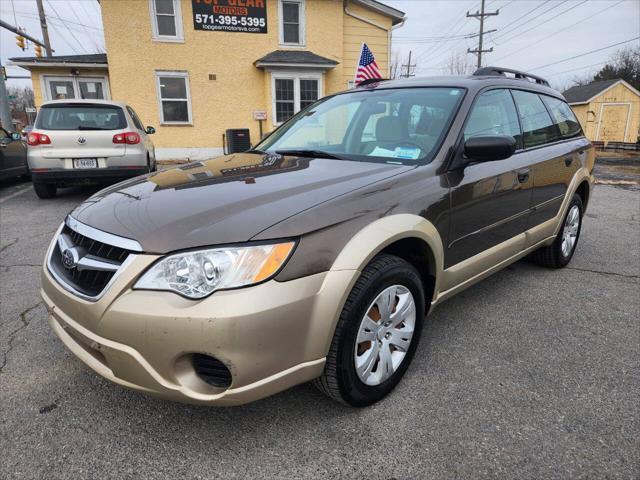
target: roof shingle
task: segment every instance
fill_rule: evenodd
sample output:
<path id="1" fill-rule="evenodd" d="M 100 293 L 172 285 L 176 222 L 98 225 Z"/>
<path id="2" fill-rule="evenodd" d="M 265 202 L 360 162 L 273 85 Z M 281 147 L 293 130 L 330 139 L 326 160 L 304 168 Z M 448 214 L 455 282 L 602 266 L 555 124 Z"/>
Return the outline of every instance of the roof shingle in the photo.
<path id="1" fill-rule="evenodd" d="M 8 59 L 13 62 L 36 63 L 40 64 L 53 63 L 68 63 L 75 64 L 79 63 L 96 64 L 107 64 L 107 53 L 100 53 L 98 54 L 68 55 L 63 55 L 47 57 L 15 57 Z"/>
<path id="2" fill-rule="evenodd" d="M 327 67 L 332 67 L 338 64 L 339 62 L 320 56 L 309 51 L 295 50 L 278 50 L 271 52 L 255 61 L 254 64 L 259 67 L 265 64 L 270 64 L 274 65 L 281 64 L 305 64 L 322 66 Z"/>
<path id="3" fill-rule="evenodd" d="M 563 93 L 564 96 L 568 103 L 580 103 L 588 101 L 591 98 L 597 95 L 602 91 L 619 81 L 621 79 L 612 79 L 610 80 L 597 81 L 586 85 L 578 85 L 570 88 Z"/>

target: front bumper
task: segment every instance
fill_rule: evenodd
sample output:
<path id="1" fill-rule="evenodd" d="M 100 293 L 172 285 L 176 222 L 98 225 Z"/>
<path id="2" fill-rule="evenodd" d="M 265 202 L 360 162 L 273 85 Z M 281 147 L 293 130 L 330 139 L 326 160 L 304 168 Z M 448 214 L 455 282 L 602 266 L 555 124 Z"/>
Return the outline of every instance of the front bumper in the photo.
<path id="1" fill-rule="evenodd" d="M 97 302 L 84 300 L 63 289 L 44 266 L 42 277 L 42 296 L 50 315 L 49 322 L 55 333 L 72 352 L 96 372 L 117 384 L 167 399 L 191 403 L 226 406 L 247 403 L 273 394 L 321 375 L 338 316 L 350 287 L 357 277 L 357 271 L 327 272 L 287 282 L 271 281 L 252 287 L 229 291 L 220 291 L 201 301 L 192 301 L 169 292 L 140 291 L 130 289 L 139 274 L 158 257 L 150 255 L 138 255 Z M 192 353 L 203 353 L 214 357 L 224 363 L 233 375 L 229 388 L 213 387 L 199 378 L 189 360 Z"/>

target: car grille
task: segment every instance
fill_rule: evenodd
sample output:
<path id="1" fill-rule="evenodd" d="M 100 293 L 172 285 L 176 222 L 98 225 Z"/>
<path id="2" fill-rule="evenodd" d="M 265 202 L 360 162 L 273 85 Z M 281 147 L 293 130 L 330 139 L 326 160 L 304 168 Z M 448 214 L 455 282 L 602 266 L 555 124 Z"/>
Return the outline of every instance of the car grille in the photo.
<path id="1" fill-rule="evenodd" d="M 52 251 L 49 261 L 49 268 L 59 281 L 83 296 L 94 298 L 99 296 L 107 286 L 123 263 L 133 252 L 129 250 L 102 242 L 84 235 L 72 229 L 66 223 L 61 230 Z M 73 266 L 65 265 L 64 255 L 66 250 L 75 251 L 75 260 L 79 260 Z"/>
<path id="2" fill-rule="evenodd" d="M 203 354 L 193 354 L 193 366 L 198 376 L 205 382 L 213 386 L 226 388 L 231 385 L 232 376 L 228 368 L 220 361 L 213 357 Z"/>

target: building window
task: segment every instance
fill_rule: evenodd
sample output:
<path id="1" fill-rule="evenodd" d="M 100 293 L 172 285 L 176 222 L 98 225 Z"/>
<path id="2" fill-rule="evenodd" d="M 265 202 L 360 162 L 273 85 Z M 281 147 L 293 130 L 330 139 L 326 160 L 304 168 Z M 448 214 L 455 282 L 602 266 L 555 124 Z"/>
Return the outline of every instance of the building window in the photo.
<path id="1" fill-rule="evenodd" d="M 304 0 L 279 0 L 279 28 L 280 44 L 285 45 L 299 45 L 301 46 L 305 44 L 304 35 Z"/>
<path id="2" fill-rule="evenodd" d="M 287 120 L 296 113 L 312 104 L 320 98 L 321 86 L 321 79 L 320 75 L 296 74 L 272 74 L 273 82 L 274 116 L 275 124 L 279 124 Z"/>
<path id="3" fill-rule="evenodd" d="M 192 124 L 191 109 L 191 105 L 188 74 L 185 72 L 156 72 L 156 76 L 161 124 Z"/>
<path id="4" fill-rule="evenodd" d="M 275 114 L 276 122 L 280 123 L 293 116 L 295 110 L 294 79 L 275 79 L 275 108 L 276 112 Z"/>
<path id="5" fill-rule="evenodd" d="M 180 0 L 150 0 L 150 8 L 153 31 L 153 39 L 161 41 L 183 41 L 182 19 L 180 7 Z"/>

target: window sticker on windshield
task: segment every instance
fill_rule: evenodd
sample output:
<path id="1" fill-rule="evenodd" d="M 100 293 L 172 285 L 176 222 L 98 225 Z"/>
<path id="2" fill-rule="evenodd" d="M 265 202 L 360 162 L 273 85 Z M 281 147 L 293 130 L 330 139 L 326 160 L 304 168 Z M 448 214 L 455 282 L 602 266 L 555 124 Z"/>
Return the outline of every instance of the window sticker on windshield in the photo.
<path id="1" fill-rule="evenodd" d="M 418 159 L 420 152 L 420 148 L 412 147 L 396 147 L 395 152 L 395 158 L 410 159 Z"/>
<path id="2" fill-rule="evenodd" d="M 409 159 L 415 159 L 419 158 L 420 150 L 419 148 L 407 147 L 396 147 L 395 150 L 390 150 L 380 147 L 376 147 L 369 155 L 373 156 L 394 158 Z"/>

